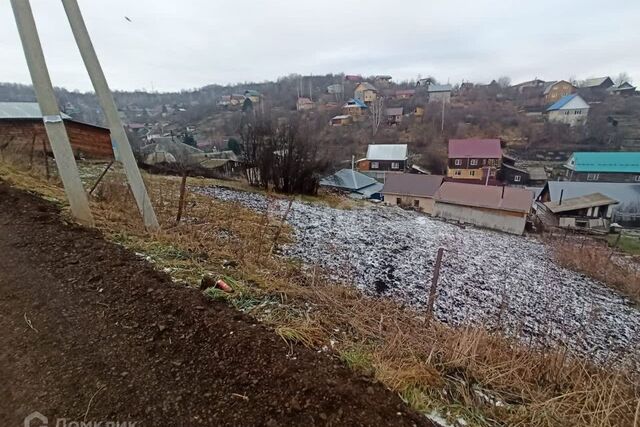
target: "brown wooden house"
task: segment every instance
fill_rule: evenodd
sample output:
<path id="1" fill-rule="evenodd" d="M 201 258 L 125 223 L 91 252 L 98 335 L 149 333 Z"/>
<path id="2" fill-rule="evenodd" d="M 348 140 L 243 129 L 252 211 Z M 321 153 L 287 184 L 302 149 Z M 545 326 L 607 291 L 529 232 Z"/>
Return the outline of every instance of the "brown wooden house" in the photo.
<path id="1" fill-rule="evenodd" d="M 0 142 L 13 150 L 42 150 L 43 145 L 48 153 L 52 153 L 44 125 L 42 115 L 38 103 L 12 102 L 0 102 Z M 110 159 L 114 156 L 109 129 L 102 127 L 77 121 L 63 113 L 62 115 L 74 155 L 85 158 L 96 159 Z"/>

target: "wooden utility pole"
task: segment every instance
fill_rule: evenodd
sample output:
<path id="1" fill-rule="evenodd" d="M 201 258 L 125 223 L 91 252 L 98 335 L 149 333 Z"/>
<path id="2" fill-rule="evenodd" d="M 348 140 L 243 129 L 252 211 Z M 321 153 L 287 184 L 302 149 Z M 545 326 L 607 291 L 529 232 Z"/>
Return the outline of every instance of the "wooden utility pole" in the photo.
<path id="1" fill-rule="evenodd" d="M 132 151 L 131 146 L 123 126 L 112 94 L 92 43 L 85 23 L 78 5 L 77 0 L 62 0 L 63 5 L 75 39 L 106 118 L 112 137 L 115 141 L 117 154 L 116 159 L 122 162 L 131 189 L 136 201 L 139 210 L 143 218 L 145 226 L 149 229 L 159 229 L 159 224 L 149 197 L 143 180 Z"/>
<path id="2" fill-rule="evenodd" d="M 88 199 L 81 181 L 74 156 L 55 95 L 39 38 L 31 7 L 28 0 L 11 0 L 12 8 L 36 95 L 43 118 L 45 128 L 71 209 L 72 214 L 81 224 L 93 226 L 94 222 L 89 206 Z"/>
<path id="3" fill-rule="evenodd" d="M 444 249 L 439 247 L 437 254 L 433 274 L 431 286 L 429 296 L 427 308 L 427 321 L 430 321 L 433 316 L 433 312 L 434 308 L 437 285 L 438 282 L 443 254 Z"/>

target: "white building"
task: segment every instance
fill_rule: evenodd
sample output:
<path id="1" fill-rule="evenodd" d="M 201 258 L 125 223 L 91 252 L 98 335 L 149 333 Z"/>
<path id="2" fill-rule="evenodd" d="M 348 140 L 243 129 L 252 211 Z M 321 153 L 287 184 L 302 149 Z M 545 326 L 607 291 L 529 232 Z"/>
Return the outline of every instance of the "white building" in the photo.
<path id="1" fill-rule="evenodd" d="M 579 124 L 585 124 L 587 120 L 589 109 L 590 108 L 587 102 L 577 94 L 572 94 L 563 97 L 560 99 L 546 110 L 548 119 L 550 122 L 563 123 L 571 126 L 575 126 Z"/>

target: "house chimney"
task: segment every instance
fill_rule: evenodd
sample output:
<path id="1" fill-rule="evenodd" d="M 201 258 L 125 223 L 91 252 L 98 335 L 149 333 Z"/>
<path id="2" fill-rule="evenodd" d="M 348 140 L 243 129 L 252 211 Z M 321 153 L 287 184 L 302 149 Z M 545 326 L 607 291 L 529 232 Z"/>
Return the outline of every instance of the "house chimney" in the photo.
<path id="1" fill-rule="evenodd" d="M 558 205 L 561 205 L 562 204 L 563 196 L 564 189 L 562 189 L 560 195 L 560 197 Z"/>
<path id="2" fill-rule="evenodd" d="M 352 155 L 352 168 L 350 169 L 354 170 L 355 168 L 355 155 Z"/>

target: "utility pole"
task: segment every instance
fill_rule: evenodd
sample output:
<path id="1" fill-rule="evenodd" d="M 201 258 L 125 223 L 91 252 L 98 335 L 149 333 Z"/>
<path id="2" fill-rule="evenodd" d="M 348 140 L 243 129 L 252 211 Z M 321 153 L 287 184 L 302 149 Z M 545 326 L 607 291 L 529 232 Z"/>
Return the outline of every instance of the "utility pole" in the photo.
<path id="1" fill-rule="evenodd" d="M 132 151 L 131 146 L 123 126 L 112 94 L 92 43 L 85 23 L 78 5 L 77 0 L 62 0 L 63 5 L 75 39 L 106 118 L 116 146 L 118 160 L 123 164 L 127 178 L 145 225 L 149 229 L 159 229 L 159 224 L 149 197 L 143 180 Z"/>
<path id="2" fill-rule="evenodd" d="M 441 133 L 443 133 L 444 129 L 445 108 L 445 98 L 443 95 L 442 106 L 442 111 L 441 128 Z"/>
<path id="3" fill-rule="evenodd" d="M 90 226 L 94 224 L 87 197 L 81 181 L 71 146 L 55 95 L 41 45 L 29 0 L 11 0 L 12 8 L 36 95 L 42 114 L 45 128 L 65 190 L 70 206 L 72 214 L 80 223 Z"/>

